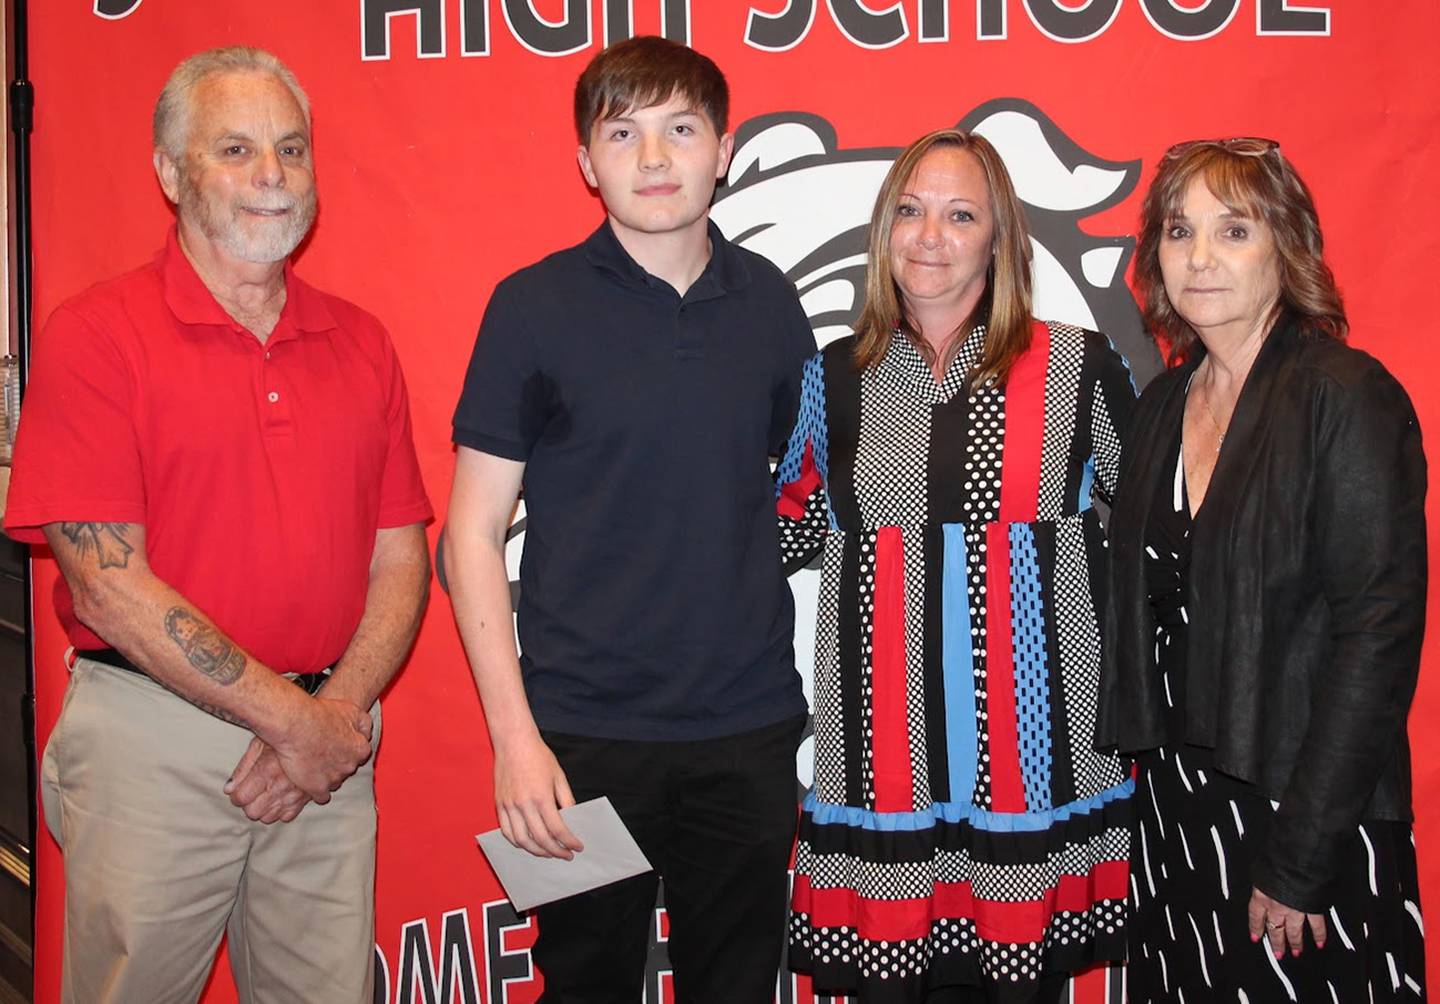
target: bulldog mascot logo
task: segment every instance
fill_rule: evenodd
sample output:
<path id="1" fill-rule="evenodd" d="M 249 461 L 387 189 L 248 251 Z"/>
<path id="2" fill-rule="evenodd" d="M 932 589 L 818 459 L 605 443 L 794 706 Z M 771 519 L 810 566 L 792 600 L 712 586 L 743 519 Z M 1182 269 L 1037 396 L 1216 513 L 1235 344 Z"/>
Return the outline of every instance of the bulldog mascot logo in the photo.
<path id="1" fill-rule="evenodd" d="M 795 283 L 821 345 L 847 333 L 859 313 L 863 288 L 867 229 L 875 196 L 900 147 L 850 150 L 838 147 L 834 128 L 822 118 L 804 113 L 777 113 L 746 121 L 736 132 L 736 147 L 726 185 L 718 193 L 711 215 L 728 238 L 774 261 Z M 1080 230 L 1080 220 L 1126 199 L 1139 180 L 1140 162 L 1106 162 L 1082 150 L 1037 107 L 1020 99 L 995 99 L 972 111 L 958 126 L 989 139 L 1005 161 L 1032 228 L 1036 316 L 1104 331 L 1131 363 L 1140 382 L 1157 372 L 1161 362 L 1153 344 L 1144 333 L 1136 305 L 1122 278 L 1135 244 L 1131 237 L 1093 237 Z"/>

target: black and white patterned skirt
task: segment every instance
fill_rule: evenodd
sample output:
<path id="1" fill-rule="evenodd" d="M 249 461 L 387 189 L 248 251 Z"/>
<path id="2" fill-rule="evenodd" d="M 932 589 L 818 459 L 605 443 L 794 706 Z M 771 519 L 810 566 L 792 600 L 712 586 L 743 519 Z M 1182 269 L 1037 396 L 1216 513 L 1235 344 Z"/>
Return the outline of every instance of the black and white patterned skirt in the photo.
<path id="1" fill-rule="evenodd" d="M 1266 939 L 1251 942 L 1247 909 L 1252 889 L 1251 865 L 1266 840 L 1275 811 L 1270 801 L 1209 768 L 1207 750 L 1184 747 L 1147 753 L 1139 760 L 1135 804 L 1136 832 L 1132 847 L 1130 946 L 1127 978 L 1130 1004 L 1206 1004 L 1210 1002 L 1334 1004 L 1425 1001 L 1423 929 L 1413 839 L 1408 823 L 1364 821 L 1346 844 L 1332 904 L 1326 912 L 1327 944 L 1317 951 L 1307 930 L 1302 954 L 1275 960 Z"/>

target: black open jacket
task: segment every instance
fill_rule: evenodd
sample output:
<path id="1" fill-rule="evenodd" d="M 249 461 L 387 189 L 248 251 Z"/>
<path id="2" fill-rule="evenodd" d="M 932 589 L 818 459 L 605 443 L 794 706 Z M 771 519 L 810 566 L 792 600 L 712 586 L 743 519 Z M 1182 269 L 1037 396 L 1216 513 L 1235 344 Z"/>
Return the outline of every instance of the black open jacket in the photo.
<path id="1" fill-rule="evenodd" d="M 1425 514 L 1426 468 L 1416 414 L 1403 388 L 1374 358 L 1332 339 L 1311 336 L 1283 317 L 1260 350 L 1243 388 L 1192 534 L 1185 735 L 1166 736 L 1162 682 L 1153 658 L 1155 628 L 1143 571 L 1146 525 L 1158 487 L 1174 478 L 1165 456 L 1183 417 L 1186 383 L 1205 353 L 1154 379 L 1133 414 L 1109 531 L 1111 561 L 1097 746 L 1127 754 L 1181 742 L 1215 749 L 1215 766 L 1281 803 L 1268 843 L 1256 857 L 1255 886 L 1286 905 L 1314 913 L 1325 908 L 1341 842 L 1362 819 L 1411 820 L 1407 714 L 1416 685 L 1425 613 L 1427 562 Z"/>

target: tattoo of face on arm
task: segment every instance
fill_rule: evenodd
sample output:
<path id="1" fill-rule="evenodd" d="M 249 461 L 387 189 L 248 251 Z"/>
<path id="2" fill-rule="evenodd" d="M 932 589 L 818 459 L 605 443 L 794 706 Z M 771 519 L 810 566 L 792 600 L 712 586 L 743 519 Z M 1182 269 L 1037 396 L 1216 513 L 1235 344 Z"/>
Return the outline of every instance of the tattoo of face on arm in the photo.
<path id="1" fill-rule="evenodd" d="M 232 684 L 242 674 L 247 662 L 240 650 L 217 630 L 183 607 L 176 606 L 167 611 L 165 622 L 167 633 L 187 657 L 192 666 L 222 685 Z"/>
<path id="2" fill-rule="evenodd" d="M 75 547 L 80 557 L 85 558 L 94 552 L 100 568 L 125 568 L 134 549 L 125 537 L 133 524 L 108 522 L 61 522 L 60 526 L 61 532 Z"/>

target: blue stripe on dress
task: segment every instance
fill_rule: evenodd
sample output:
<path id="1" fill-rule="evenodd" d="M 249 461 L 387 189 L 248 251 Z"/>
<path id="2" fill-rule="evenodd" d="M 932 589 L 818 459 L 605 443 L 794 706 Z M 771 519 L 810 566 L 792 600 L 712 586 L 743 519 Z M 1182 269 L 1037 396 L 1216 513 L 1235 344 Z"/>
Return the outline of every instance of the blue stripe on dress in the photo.
<path id="1" fill-rule="evenodd" d="M 1095 474 L 1095 459 L 1093 455 L 1087 458 L 1083 467 L 1081 481 L 1077 503 L 1077 512 L 1082 513 L 1093 507 L 1093 485 Z"/>
<path id="2" fill-rule="evenodd" d="M 782 486 L 797 481 L 801 476 L 806 440 L 811 442 L 814 462 L 823 480 L 828 481 L 828 433 L 825 412 L 823 380 L 823 357 L 818 353 L 808 360 L 803 367 L 799 408 L 796 421 L 789 438 L 784 455 L 776 469 L 776 494 L 778 498 Z"/>
<path id="3" fill-rule="evenodd" d="M 1134 373 L 1127 357 L 1118 348 L 1113 339 L 1106 335 L 1105 338 L 1111 350 L 1114 351 L 1121 361 L 1127 374 L 1132 392 L 1138 397 L 1140 390 L 1137 385 L 1135 380 Z"/>
<path id="4" fill-rule="evenodd" d="M 973 648 L 967 576 L 967 550 L 962 523 L 943 524 L 942 604 L 942 666 L 950 797 L 969 802 L 975 789 L 976 779 L 977 736 Z"/>
<path id="5" fill-rule="evenodd" d="M 969 803 L 950 802 L 934 803 L 927 811 L 882 813 L 855 807 L 820 802 L 812 790 L 805 798 L 802 808 L 816 825 L 842 825 L 878 832 L 912 832 L 930 828 L 941 822 L 949 824 L 968 822 L 974 829 L 991 832 L 1039 832 L 1075 817 L 1099 810 L 1110 803 L 1133 797 L 1135 783 L 1132 778 L 1104 790 L 1091 797 L 1042 811 L 1019 813 L 1001 813 L 982 809 Z"/>
<path id="6" fill-rule="evenodd" d="M 825 497 L 828 528 L 837 532 L 839 527 L 829 495 L 828 458 L 828 424 L 825 407 L 823 354 L 818 352 L 805 362 L 802 372 L 800 403 L 795 424 L 791 432 L 784 454 L 777 465 L 775 483 L 776 498 L 780 496 L 783 486 L 795 482 L 801 477 L 806 443 L 809 442 L 813 461 L 821 479 L 821 484 Z"/>
<path id="7" fill-rule="evenodd" d="M 1009 526 L 1012 642 L 1014 664 L 1018 751 L 1027 809 L 1031 811 L 1049 809 L 1053 804 L 1051 785 L 1052 765 L 1050 693 L 1038 555 L 1032 526 L 1025 523 L 1014 523 Z"/>

